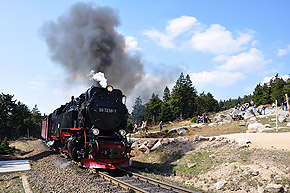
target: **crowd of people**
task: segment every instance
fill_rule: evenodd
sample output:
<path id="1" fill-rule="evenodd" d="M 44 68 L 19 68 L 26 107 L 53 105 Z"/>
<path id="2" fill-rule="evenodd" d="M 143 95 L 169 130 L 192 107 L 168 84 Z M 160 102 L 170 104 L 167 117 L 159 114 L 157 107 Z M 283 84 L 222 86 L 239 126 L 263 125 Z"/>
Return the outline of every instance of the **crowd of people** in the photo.
<path id="1" fill-rule="evenodd" d="M 149 132 L 148 131 L 147 119 L 146 121 L 142 121 L 141 129 L 143 133 L 145 132 Z M 134 124 L 134 132 L 137 132 L 138 130 L 138 125 L 136 124 Z"/>
<path id="2" fill-rule="evenodd" d="M 238 103 L 235 107 L 235 109 L 243 111 L 247 110 L 249 107 L 250 106 L 249 103 L 246 103 L 241 105 Z"/>
<path id="3" fill-rule="evenodd" d="M 207 114 L 205 112 L 204 114 L 200 116 L 199 114 L 197 117 L 196 123 L 200 123 L 198 122 L 204 123 L 208 123 L 209 119 Z"/>

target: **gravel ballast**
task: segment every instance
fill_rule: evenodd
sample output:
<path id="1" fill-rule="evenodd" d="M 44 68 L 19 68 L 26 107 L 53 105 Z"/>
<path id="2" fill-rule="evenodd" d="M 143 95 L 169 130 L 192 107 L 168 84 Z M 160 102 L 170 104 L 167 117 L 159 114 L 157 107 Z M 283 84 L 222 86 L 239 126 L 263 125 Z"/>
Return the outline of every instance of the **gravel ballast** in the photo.
<path id="1" fill-rule="evenodd" d="M 58 154 L 56 154 L 43 144 L 42 140 L 37 140 L 30 144 L 31 148 L 33 151 L 27 155 L 27 158 L 31 160 L 31 170 L 26 172 L 26 175 L 28 178 L 29 185 L 32 192 L 87 192 L 98 192 L 102 193 L 107 192 L 122 192 L 123 189 L 115 185 L 110 183 L 94 174 L 90 174 L 87 170 L 80 168 L 67 159 L 62 157 Z"/>

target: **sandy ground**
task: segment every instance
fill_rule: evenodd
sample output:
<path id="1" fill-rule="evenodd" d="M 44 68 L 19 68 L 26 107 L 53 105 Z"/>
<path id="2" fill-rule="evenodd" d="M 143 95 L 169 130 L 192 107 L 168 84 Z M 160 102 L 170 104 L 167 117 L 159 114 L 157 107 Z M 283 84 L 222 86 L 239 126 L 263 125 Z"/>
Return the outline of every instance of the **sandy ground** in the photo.
<path id="1" fill-rule="evenodd" d="M 290 151 L 290 132 L 286 132 L 288 133 L 248 133 L 236 134 L 222 135 L 230 139 L 234 139 L 241 138 L 247 139 L 251 141 L 250 147 L 253 148 L 275 149 L 282 149 Z"/>

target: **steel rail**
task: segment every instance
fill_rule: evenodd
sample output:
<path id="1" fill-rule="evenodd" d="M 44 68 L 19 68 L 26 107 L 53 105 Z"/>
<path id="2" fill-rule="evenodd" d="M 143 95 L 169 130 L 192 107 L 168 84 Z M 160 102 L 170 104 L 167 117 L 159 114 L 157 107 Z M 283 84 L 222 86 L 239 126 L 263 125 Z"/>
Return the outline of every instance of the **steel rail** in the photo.
<path id="1" fill-rule="evenodd" d="M 187 189 L 177 186 L 164 182 L 154 179 L 145 176 L 139 175 L 141 174 L 134 173 L 130 171 L 128 171 L 124 169 L 118 169 L 120 170 L 128 173 L 133 176 L 131 177 L 137 178 L 139 179 L 147 182 L 169 190 L 182 193 L 198 193 L 198 192 Z"/>
<path id="2" fill-rule="evenodd" d="M 148 193 L 148 192 L 137 187 L 131 185 L 127 183 L 117 179 L 103 172 L 98 172 L 100 176 L 101 176 L 105 179 L 110 181 L 112 183 L 116 184 L 125 189 L 131 189 L 135 191 L 137 193 Z"/>

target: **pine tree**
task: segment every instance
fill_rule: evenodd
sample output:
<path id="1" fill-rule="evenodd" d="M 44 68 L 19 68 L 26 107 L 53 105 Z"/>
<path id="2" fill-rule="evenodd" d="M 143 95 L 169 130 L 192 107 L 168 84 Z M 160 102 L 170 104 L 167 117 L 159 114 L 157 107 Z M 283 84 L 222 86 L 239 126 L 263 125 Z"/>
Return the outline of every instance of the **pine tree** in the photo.
<path id="1" fill-rule="evenodd" d="M 272 81 L 270 85 L 271 85 L 271 92 L 270 97 L 272 102 L 275 102 L 273 101 L 277 100 L 278 104 L 282 104 L 280 103 L 284 102 L 284 97 L 285 99 L 284 95 L 283 90 L 285 83 L 285 81 L 276 74 L 276 75 Z"/>
<path id="2" fill-rule="evenodd" d="M 156 96 L 153 92 L 152 97 L 146 105 L 145 112 L 146 110 L 146 118 L 150 123 L 155 124 L 156 124 L 156 121 L 159 121 L 160 117 L 159 117 L 161 112 L 162 102 L 159 98 L 157 94 Z"/>
<path id="3" fill-rule="evenodd" d="M 166 86 L 163 92 L 163 102 L 165 102 L 165 103 L 169 101 L 170 99 L 170 91 L 168 87 Z"/>
<path id="4" fill-rule="evenodd" d="M 172 90 L 172 93 L 170 99 L 170 104 L 174 113 L 174 117 L 177 118 L 181 118 L 186 119 L 184 118 L 192 117 L 196 112 L 197 108 L 196 103 L 196 99 L 197 93 L 195 89 L 192 85 L 189 75 L 187 75 L 185 79 L 183 73 L 181 73 Z"/>
<path id="5" fill-rule="evenodd" d="M 142 100 L 140 95 L 139 97 L 137 97 L 133 106 L 132 115 L 132 120 L 133 124 L 141 125 L 140 124 L 143 119 L 144 121 L 145 111 L 145 107 L 142 103 Z"/>

